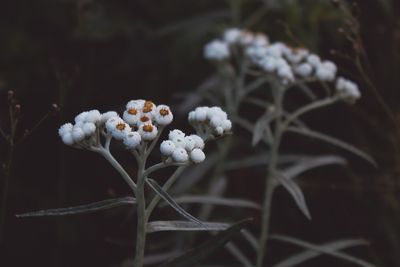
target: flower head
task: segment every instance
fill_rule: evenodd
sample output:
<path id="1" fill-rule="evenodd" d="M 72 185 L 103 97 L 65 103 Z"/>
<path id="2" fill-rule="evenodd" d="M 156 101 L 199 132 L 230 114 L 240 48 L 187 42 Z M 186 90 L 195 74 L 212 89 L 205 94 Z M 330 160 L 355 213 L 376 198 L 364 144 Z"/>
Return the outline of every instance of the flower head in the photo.
<path id="1" fill-rule="evenodd" d="M 342 77 L 339 77 L 336 82 L 336 91 L 339 96 L 346 101 L 350 103 L 353 103 L 362 96 L 357 85 L 353 82 Z"/>
<path id="2" fill-rule="evenodd" d="M 204 47 L 204 56 L 205 58 L 210 60 L 221 61 L 226 59 L 230 57 L 230 52 L 228 44 L 220 40 L 213 40 Z"/>

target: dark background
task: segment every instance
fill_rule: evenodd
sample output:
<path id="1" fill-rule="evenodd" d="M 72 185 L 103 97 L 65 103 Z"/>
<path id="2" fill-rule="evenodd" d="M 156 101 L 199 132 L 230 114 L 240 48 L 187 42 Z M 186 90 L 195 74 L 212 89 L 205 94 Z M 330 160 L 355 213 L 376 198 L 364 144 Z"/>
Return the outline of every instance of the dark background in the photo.
<path id="1" fill-rule="evenodd" d="M 360 75 L 353 61 L 329 54 L 331 48 L 353 57 L 354 47 L 336 30 L 346 24 L 346 17 L 328 1 L 266 1 L 246 0 L 239 1 L 117 0 L 2 0 L 0 4 L 0 126 L 8 132 L 7 91 L 14 90 L 21 107 L 21 119 L 17 133 L 20 137 L 24 130 L 31 127 L 49 111 L 52 103 L 58 103 L 61 111 L 49 118 L 16 149 L 7 200 L 6 235 L 0 251 L 0 266 L 121 266 L 123 261 L 133 256 L 134 222 L 124 207 L 100 213 L 59 218 L 17 219 L 14 214 L 40 209 L 71 206 L 101 200 L 108 197 L 129 195 L 129 191 L 111 167 L 100 157 L 91 153 L 72 149 L 61 144 L 57 134 L 58 125 L 70 120 L 80 111 L 96 108 L 102 111 L 121 110 L 128 99 L 145 98 L 177 107 L 182 99 L 180 95 L 194 90 L 215 69 L 202 58 L 202 46 L 226 27 L 242 24 L 248 17 L 254 20 L 249 29 L 266 32 L 272 40 L 293 41 L 279 21 L 283 22 L 305 46 L 338 63 L 341 69 L 360 84 L 363 97 L 355 106 L 339 105 L 308 117 L 307 121 L 316 128 L 345 140 L 366 151 L 378 161 L 379 168 L 375 169 L 356 158 L 339 150 L 308 140 L 294 139 L 286 146 L 299 153 L 337 152 L 349 159 L 349 168 L 327 167 L 307 174 L 301 181 L 313 218 L 311 223 L 303 217 L 285 191 L 278 190 L 273 209 L 272 232 L 289 234 L 318 243 L 342 238 L 359 237 L 369 240 L 372 245 L 350 250 L 351 253 L 381 266 L 400 266 L 400 219 L 399 160 L 400 134 L 395 125 L 399 125 L 400 39 L 399 1 L 395 0 L 361 0 L 358 4 L 362 40 L 371 66 L 366 72 L 393 115 L 388 115 L 367 83 Z M 261 202 L 262 168 L 255 170 L 230 173 L 228 196 L 248 198 Z M 275 262 L 295 250 L 291 245 L 270 242 L 270 261 Z M 259 221 L 259 215 L 248 212 L 219 209 L 217 218 L 233 218 L 255 217 L 255 226 Z M 307 266 L 353 266 L 326 256 L 310 262 Z M 229 263 L 230 255 L 221 250 L 211 261 Z M 0 143 L 0 160 L 4 161 L 7 154 L 7 144 Z M 186 125 L 185 116 L 178 117 L 173 126 Z M 150 237 L 151 245 L 161 241 L 166 236 Z M 128 164 L 129 158 L 121 151 L 120 161 Z"/>

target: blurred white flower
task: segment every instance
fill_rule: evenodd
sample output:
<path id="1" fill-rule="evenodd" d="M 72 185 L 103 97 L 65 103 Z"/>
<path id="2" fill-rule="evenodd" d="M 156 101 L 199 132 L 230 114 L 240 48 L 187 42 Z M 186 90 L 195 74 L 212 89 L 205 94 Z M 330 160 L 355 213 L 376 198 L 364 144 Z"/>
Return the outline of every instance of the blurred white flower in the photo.
<path id="1" fill-rule="evenodd" d="M 230 57 L 230 52 L 228 44 L 220 40 L 214 40 L 204 46 L 204 56 L 205 58 L 210 60 L 221 61 L 226 59 Z"/>
<path id="2" fill-rule="evenodd" d="M 349 80 L 342 77 L 339 77 L 336 82 L 336 91 L 339 96 L 350 103 L 353 103 L 362 96 L 360 92 L 357 84 Z"/>

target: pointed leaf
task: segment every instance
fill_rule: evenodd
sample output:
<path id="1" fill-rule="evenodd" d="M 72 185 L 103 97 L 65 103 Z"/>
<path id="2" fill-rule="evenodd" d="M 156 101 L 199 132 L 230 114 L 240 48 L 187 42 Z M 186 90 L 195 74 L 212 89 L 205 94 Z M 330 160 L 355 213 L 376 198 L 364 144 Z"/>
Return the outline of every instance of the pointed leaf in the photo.
<path id="1" fill-rule="evenodd" d="M 251 208 L 259 210 L 262 207 L 257 203 L 249 200 L 243 199 L 225 198 L 221 197 L 207 196 L 200 196 L 193 195 L 189 196 L 183 196 L 174 198 L 175 201 L 179 204 L 189 204 L 193 203 L 206 204 L 219 205 L 224 206 L 228 206 L 238 208 Z"/>
<path id="2" fill-rule="evenodd" d="M 312 250 L 307 250 L 293 255 L 274 265 L 273 267 L 291 267 L 296 266 L 308 260 L 310 260 L 316 257 L 323 255 L 323 253 Z M 361 239 L 350 239 L 346 240 L 340 240 L 327 243 L 318 246 L 325 250 L 336 251 L 355 246 L 365 245 L 369 244 L 365 240 Z"/>
<path id="3" fill-rule="evenodd" d="M 364 152 L 357 148 L 351 145 L 333 137 L 319 132 L 308 129 L 306 129 L 295 127 L 288 127 L 287 130 L 296 133 L 304 135 L 309 137 L 318 139 L 336 146 L 346 150 L 362 158 L 370 163 L 375 167 L 377 167 L 377 164 L 373 158 Z"/>
<path id="4" fill-rule="evenodd" d="M 54 216 L 58 216 L 73 215 L 77 214 L 94 212 L 121 206 L 124 205 L 131 205 L 136 204 L 136 199 L 131 197 L 125 197 L 121 198 L 117 198 L 100 201 L 89 204 L 71 207 L 65 208 L 60 208 L 44 210 L 37 211 L 16 215 L 16 216 L 20 218 L 29 217 Z"/>
<path id="5" fill-rule="evenodd" d="M 328 248 L 318 245 L 313 244 L 306 241 L 288 236 L 280 235 L 272 235 L 268 238 L 270 239 L 277 240 L 288 243 L 292 244 L 317 252 L 332 256 L 336 258 L 339 258 L 352 263 L 365 267 L 376 267 L 376 266 L 370 263 L 358 258 L 347 254 L 342 252 L 335 251 L 330 248 Z"/>
<path id="6" fill-rule="evenodd" d="M 300 161 L 296 164 L 280 172 L 289 179 L 292 179 L 305 172 L 312 169 L 323 166 L 335 164 L 345 165 L 347 162 L 345 159 L 339 156 L 331 155 L 324 155 L 320 156 L 312 157 Z"/>
<path id="7" fill-rule="evenodd" d="M 197 247 L 192 249 L 188 251 L 184 254 L 160 266 L 162 267 L 182 267 L 193 266 L 197 264 L 209 256 L 221 247 L 223 246 L 230 240 L 237 235 L 244 226 L 249 220 L 244 220 L 232 226 L 226 230 L 213 237 L 206 242 Z"/>
<path id="8" fill-rule="evenodd" d="M 154 221 L 147 223 L 146 233 L 150 233 L 164 231 L 219 231 L 226 230 L 230 225 L 226 223 L 204 222 L 200 225 L 198 223 L 194 223 L 189 221 Z"/>
<path id="9" fill-rule="evenodd" d="M 265 137 L 268 142 L 271 143 L 272 141 L 272 133 L 270 128 L 270 124 L 272 120 L 277 116 L 274 112 L 266 112 L 265 114 L 260 117 L 257 121 L 254 126 L 252 142 L 253 147 L 254 146 L 256 145 Z"/>
<path id="10" fill-rule="evenodd" d="M 274 175 L 279 182 L 291 195 L 295 201 L 295 202 L 299 208 L 308 219 L 311 220 L 311 216 L 308 208 L 302 191 L 296 182 L 287 178 L 280 173 L 277 173 Z"/>
<path id="11" fill-rule="evenodd" d="M 165 191 L 162 188 L 155 180 L 151 179 L 146 179 L 147 184 L 166 202 L 181 215 L 190 221 L 199 224 L 197 225 L 202 225 L 202 222 L 187 212 L 177 204 L 169 194 Z"/>

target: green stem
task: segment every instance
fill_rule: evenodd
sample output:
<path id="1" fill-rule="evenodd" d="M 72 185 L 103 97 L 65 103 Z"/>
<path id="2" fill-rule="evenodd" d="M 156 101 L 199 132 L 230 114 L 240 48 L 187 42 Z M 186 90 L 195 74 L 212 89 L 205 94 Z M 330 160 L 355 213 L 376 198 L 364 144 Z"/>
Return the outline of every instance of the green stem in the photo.
<path id="1" fill-rule="evenodd" d="M 147 222 L 146 215 L 146 201 L 144 192 L 145 178 L 144 173 L 145 159 L 138 162 L 138 176 L 136 193 L 137 205 L 137 228 L 136 249 L 134 263 L 134 267 L 142 267 L 143 265 L 145 247 L 146 239 L 146 226 Z"/>
<path id="2" fill-rule="evenodd" d="M 274 132 L 274 137 L 270 152 L 270 161 L 268 165 L 265 184 L 263 207 L 262 208 L 262 218 L 261 231 L 257 255 L 257 267 L 262 267 L 264 262 L 266 246 L 267 241 L 269 232 L 270 224 L 270 219 L 272 203 L 273 196 L 276 186 L 275 182 L 272 175 L 276 170 L 278 161 L 279 151 L 280 144 L 283 132 L 282 124 L 283 108 L 283 102 L 284 90 L 280 87 L 276 87 L 274 94 L 274 101 L 277 115 L 275 131 Z"/>

